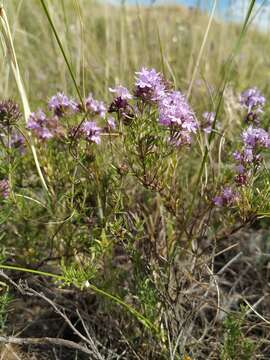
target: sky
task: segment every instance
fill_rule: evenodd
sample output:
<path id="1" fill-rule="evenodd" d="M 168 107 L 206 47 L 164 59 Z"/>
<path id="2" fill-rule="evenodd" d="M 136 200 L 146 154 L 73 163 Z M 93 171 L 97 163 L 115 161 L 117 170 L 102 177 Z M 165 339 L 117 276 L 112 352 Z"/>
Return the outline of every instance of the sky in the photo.
<path id="1" fill-rule="evenodd" d="M 168 2 L 172 2 L 182 4 L 189 6 L 196 6 L 201 3 L 201 6 L 205 6 L 208 3 L 211 7 L 211 3 L 214 1 L 212 0 L 164 0 L 158 0 L 155 2 L 161 2 L 165 3 Z M 225 9 L 229 6 L 236 3 L 247 3 L 250 1 L 246 0 L 218 0 L 218 6 L 221 8 Z M 154 0 L 127 0 L 127 2 L 132 3 L 136 3 L 137 1 L 140 3 L 148 4 L 152 2 Z M 256 0 L 256 3 L 259 4 L 265 1 L 263 0 Z M 270 1 L 266 0 L 265 3 L 270 3 Z M 118 1 L 121 2 L 121 0 Z"/>
<path id="2" fill-rule="evenodd" d="M 170 0 L 168 1 L 164 0 L 162 1 L 156 1 L 159 2 L 165 3 L 167 2 L 171 2 L 183 4 L 189 6 L 197 6 L 199 2 L 204 6 L 207 3 L 211 3 L 211 1 L 203 0 Z M 231 0 L 219 0 L 220 6 L 224 8 L 227 6 L 230 1 Z M 139 3 L 143 3 L 147 4 L 151 3 L 151 0 L 138 0 Z M 136 3 L 137 0 L 128 0 L 129 3 Z"/>
<path id="3" fill-rule="evenodd" d="M 217 0 L 217 14 L 221 15 L 224 18 L 242 22 L 249 6 L 250 0 Z M 262 29 L 265 30 L 270 30 L 270 0 L 256 0 L 254 15 L 256 12 L 256 16 L 253 22 Z M 206 10 L 211 10 L 213 4 L 213 0 L 156 0 L 155 3 L 160 4 L 164 4 L 177 3 L 182 5 L 191 6 L 197 6 L 199 5 L 201 9 Z M 152 0 L 126 0 L 127 3 L 136 4 L 136 3 L 148 5 L 154 1 Z M 117 3 L 121 3 L 121 0 L 111 0 L 112 2 Z"/>

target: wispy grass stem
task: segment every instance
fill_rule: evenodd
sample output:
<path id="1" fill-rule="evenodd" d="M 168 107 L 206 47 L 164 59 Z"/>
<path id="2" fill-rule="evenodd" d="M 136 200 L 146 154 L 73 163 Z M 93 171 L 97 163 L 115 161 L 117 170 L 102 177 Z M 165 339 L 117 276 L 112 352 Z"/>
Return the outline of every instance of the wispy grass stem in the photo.
<path id="1" fill-rule="evenodd" d="M 21 76 L 14 46 L 9 24 L 4 8 L 0 6 L 0 15 L 2 35 L 1 40 L 4 41 L 3 47 L 6 47 L 12 69 L 16 82 L 23 106 L 25 121 L 27 121 L 31 112 L 28 100 L 26 93 Z M 43 187 L 46 192 L 49 193 L 49 190 L 44 177 L 42 173 L 39 161 L 37 155 L 36 149 L 30 136 L 30 146 L 38 173 Z"/>

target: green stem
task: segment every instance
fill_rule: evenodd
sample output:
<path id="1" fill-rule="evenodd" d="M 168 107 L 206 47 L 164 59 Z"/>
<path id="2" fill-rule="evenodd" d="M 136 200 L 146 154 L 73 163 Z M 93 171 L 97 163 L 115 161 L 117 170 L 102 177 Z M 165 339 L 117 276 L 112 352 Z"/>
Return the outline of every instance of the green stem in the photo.
<path id="1" fill-rule="evenodd" d="M 89 284 L 87 287 L 96 293 L 114 302 L 123 307 L 130 313 L 147 328 L 153 330 L 157 335 L 161 335 L 159 331 L 155 325 L 145 317 L 132 307 L 116 296 L 109 293 L 95 286 L 96 285 Z M 39 275 L 53 278 L 59 281 L 65 281 L 65 277 L 62 275 L 55 274 L 47 272 L 16 266 L 6 265 L 0 264 L 0 269 L 10 270 L 15 271 L 30 273 L 35 275 Z"/>
<path id="2" fill-rule="evenodd" d="M 64 276 L 59 275 L 51 273 L 41 271 L 22 267 L 7 265 L 0 264 L 0 269 L 3 269 L 17 271 L 31 273 L 31 274 L 44 276 L 58 279 L 59 280 L 63 280 L 65 279 Z"/>

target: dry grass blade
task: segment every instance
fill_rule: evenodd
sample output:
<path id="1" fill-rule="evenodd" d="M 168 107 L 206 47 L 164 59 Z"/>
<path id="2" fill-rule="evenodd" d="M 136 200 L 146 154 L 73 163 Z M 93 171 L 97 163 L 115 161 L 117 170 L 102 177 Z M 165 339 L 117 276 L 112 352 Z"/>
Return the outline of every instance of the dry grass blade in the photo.
<path id="1" fill-rule="evenodd" d="M 207 40 L 208 36 L 214 16 L 217 4 L 217 0 L 214 0 L 210 17 L 209 18 L 208 24 L 206 29 L 201 47 L 199 53 L 195 66 L 190 83 L 187 94 L 187 98 L 189 98 L 191 94 L 193 86 L 198 70 L 201 60 L 203 53 Z"/>
<path id="2" fill-rule="evenodd" d="M 9 57 L 10 63 L 16 82 L 20 96 L 22 101 L 24 112 L 25 121 L 27 122 L 31 111 L 25 89 L 22 80 L 16 55 L 9 24 L 4 8 L 1 5 L 0 9 L 1 31 L 2 35 L 1 39 L 3 43 L 3 47 L 7 49 L 7 52 Z M 34 159 L 37 170 L 44 189 L 48 194 L 49 191 L 45 179 L 42 173 L 41 169 L 37 155 L 36 149 L 30 136 L 30 145 L 31 149 Z"/>
<path id="3" fill-rule="evenodd" d="M 270 321 L 268 320 L 259 313 L 255 308 L 259 303 L 260 302 L 264 299 L 263 298 L 258 302 L 254 305 L 252 306 L 244 297 L 243 300 L 250 309 L 262 320 L 267 324 L 270 325 Z"/>

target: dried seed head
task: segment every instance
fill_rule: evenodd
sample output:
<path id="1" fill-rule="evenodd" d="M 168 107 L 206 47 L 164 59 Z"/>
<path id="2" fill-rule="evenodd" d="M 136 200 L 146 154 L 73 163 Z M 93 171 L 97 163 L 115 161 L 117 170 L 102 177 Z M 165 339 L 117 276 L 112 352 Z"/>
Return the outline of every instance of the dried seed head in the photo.
<path id="1" fill-rule="evenodd" d="M 20 110 L 19 112 L 19 107 L 16 103 L 11 100 L 3 100 L 5 101 L 0 101 L 0 125 L 3 126 L 9 126 L 15 123 L 20 119 L 21 115 Z"/>

